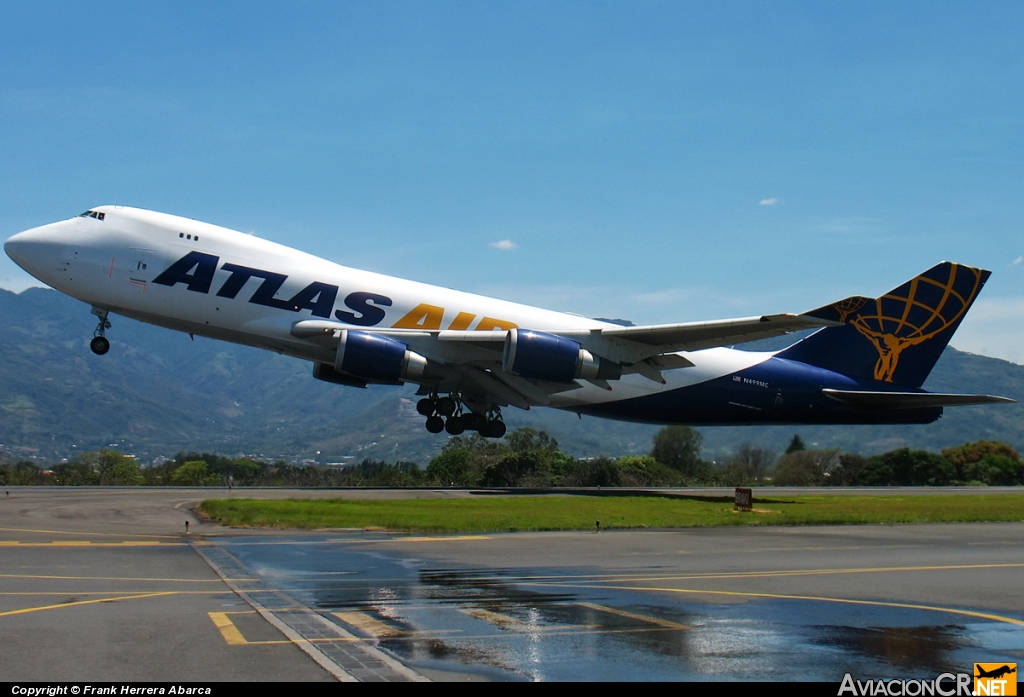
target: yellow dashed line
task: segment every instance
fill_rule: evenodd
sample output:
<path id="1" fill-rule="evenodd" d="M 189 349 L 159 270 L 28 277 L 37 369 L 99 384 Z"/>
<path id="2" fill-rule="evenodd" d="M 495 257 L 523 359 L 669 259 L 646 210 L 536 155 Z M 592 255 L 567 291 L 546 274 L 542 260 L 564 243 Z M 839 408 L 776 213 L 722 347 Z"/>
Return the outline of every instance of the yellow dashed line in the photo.
<path id="1" fill-rule="evenodd" d="M 254 610 L 240 612 L 207 612 L 208 615 L 215 625 L 228 645 L 237 646 L 246 645 L 250 646 L 257 645 L 277 645 L 298 643 L 289 639 L 252 641 L 247 640 L 228 616 L 230 614 L 255 614 Z M 358 637 L 331 637 L 327 638 L 303 638 L 302 642 L 315 643 L 346 642 L 360 642 L 365 640 Z"/>
<path id="2" fill-rule="evenodd" d="M 0 545 L 5 546 L 17 546 L 26 548 L 75 546 L 79 547 L 102 548 L 121 548 L 127 546 L 183 546 L 187 543 L 176 543 L 152 541 L 95 542 L 91 541 L 66 540 L 68 541 L 34 542 L 12 541 L 0 541 Z"/>
<path id="3" fill-rule="evenodd" d="M 244 637 L 226 613 L 222 612 L 207 612 L 210 618 L 218 629 L 228 645 L 242 645 L 250 643 Z"/>
<path id="4" fill-rule="evenodd" d="M 600 585 L 602 586 L 574 586 L 597 588 L 701 595 L 702 594 L 740 597 L 800 600 L 848 604 L 922 610 L 974 617 L 1021 626 L 1024 626 L 1023 620 L 992 614 L 960 609 L 898 602 L 876 601 L 796 595 L 750 592 L 654 587 Z M 564 584 L 549 584 L 553 585 L 566 585 Z"/>
<path id="5" fill-rule="evenodd" d="M 641 633 L 664 631 L 675 631 L 664 627 L 646 628 L 608 629 L 595 626 L 568 627 L 562 626 L 538 627 L 528 624 L 528 632 L 545 631 L 545 635 L 551 636 L 595 634 L 599 635 Z M 229 645 L 246 646 L 292 644 L 297 643 L 290 640 L 272 640 L 250 641 L 244 638 L 233 623 L 225 616 L 229 614 L 249 614 L 247 613 L 208 613 Z M 460 633 L 460 640 L 492 639 L 494 635 L 467 635 L 456 629 L 400 633 L 391 638 L 398 641 L 420 641 L 426 638 L 436 637 L 440 638 Z M 312 644 L 329 643 L 351 643 L 370 642 L 375 640 L 358 637 L 325 637 L 323 638 L 306 638 L 301 640 Z M 222 625 L 230 624 L 234 632 L 229 627 L 227 634 L 221 629 Z M 225 615 L 223 619 L 219 618 L 215 620 L 213 616 L 218 614 Z"/>
<path id="6" fill-rule="evenodd" d="M 814 575 L 900 572 L 917 571 L 969 570 L 1024 567 L 1024 563 L 1000 563 L 998 564 L 952 565 L 917 566 L 909 567 L 895 567 L 819 569 L 739 572 L 657 576 L 632 576 L 628 575 L 612 576 L 592 576 L 596 579 L 605 578 L 613 579 L 617 582 L 627 582 L 631 581 L 642 582 L 683 580 L 763 578 Z"/>
<path id="7" fill-rule="evenodd" d="M 481 608 L 465 608 L 458 610 L 467 615 L 487 622 L 505 630 L 523 633 L 550 632 L 563 632 L 567 630 L 584 629 L 590 630 L 599 628 L 598 625 L 577 625 L 570 627 L 563 625 L 542 625 L 526 622 L 505 614 L 495 612 Z"/>
<path id="8" fill-rule="evenodd" d="M 63 531 L 40 529 L 12 528 L 0 527 L 0 531 L 5 532 L 12 532 L 35 533 L 63 535 L 72 534 L 67 531 Z M 86 536 L 111 537 L 123 537 L 123 533 L 76 532 L 75 534 Z M 135 537 L 150 538 L 174 539 L 178 536 L 166 535 L 136 534 Z"/>
<path id="9" fill-rule="evenodd" d="M 532 628 L 528 624 L 507 615 L 491 611 L 481 608 L 463 608 L 459 610 L 468 616 L 485 621 L 498 627 L 505 630 L 522 632 Z"/>
<path id="10" fill-rule="evenodd" d="M 142 595 L 151 592 L 144 590 L 135 590 L 131 591 L 124 589 L 113 591 L 108 590 L 92 591 L 22 591 L 0 592 L 0 597 L 11 596 L 61 596 L 66 597 L 70 595 L 79 596 L 112 596 L 123 595 L 127 593 L 138 594 Z M 208 590 L 204 591 L 172 591 L 176 594 L 183 595 L 224 595 L 224 590 Z"/>
<path id="11" fill-rule="evenodd" d="M 403 632 L 382 622 L 363 612 L 336 612 L 332 615 L 374 637 L 389 637 L 401 635 Z"/>
<path id="12" fill-rule="evenodd" d="M 517 582 L 530 584 L 536 582 L 546 583 L 558 580 L 605 582 L 641 582 L 744 578 L 761 578 L 812 575 L 900 572 L 1018 568 L 1024 567 L 1024 563 L 997 563 L 992 564 L 958 565 L 939 565 L 896 567 L 882 567 L 792 570 L 681 574 L 671 575 L 601 574 L 586 574 L 551 576 L 546 575 L 526 576 L 519 576 L 509 579 Z"/>
<path id="13" fill-rule="evenodd" d="M 459 541 L 482 540 L 489 540 L 493 538 L 486 536 L 467 536 L 443 537 L 410 537 L 394 538 L 383 541 L 402 542 L 436 542 Z"/>
<path id="14" fill-rule="evenodd" d="M 129 595 L 120 597 L 96 599 L 51 605 L 26 608 L 4 612 L 0 612 L 0 617 L 10 616 L 24 614 L 41 611 L 59 609 L 99 603 L 115 602 L 125 600 L 143 599 L 177 594 L 175 591 L 162 592 L 143 594 Z"/>
<path id="15" fill-rule="evenodd" d="M 687 630 L 691 628 L 686 625 L 680 624 L 659 618 L 635 613 L 591 603 L 581 602 L 576 605 L 628 618 L 674 630 Z"/>
<path id="16" fill-rule="evenodd" d="M 148 581 L 171 582 L 204 583 L 221 583 L 221 579 L 158 578 L 156 577 L 103 577 L 81 576 L 45 575 L 14 574 L 0 574 L 0 578 L 40 579 L 51 580 L 65 580 L 88 581 L 104 580 L 105 581 Z M 235 579 L 238 580 L 254 580 L 252 579 Z"/>

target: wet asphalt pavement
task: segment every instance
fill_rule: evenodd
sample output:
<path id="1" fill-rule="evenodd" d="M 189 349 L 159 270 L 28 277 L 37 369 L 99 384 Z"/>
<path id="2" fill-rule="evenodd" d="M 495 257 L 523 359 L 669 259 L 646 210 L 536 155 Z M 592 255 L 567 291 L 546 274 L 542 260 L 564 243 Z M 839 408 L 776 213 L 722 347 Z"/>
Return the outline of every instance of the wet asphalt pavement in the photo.
<path id="1" fill-rule="evenodd" d="M 892 530 L 914 533 L 914 526 L 887 529 L 878 544 L 905 561 L 896 566 L 777 569 L 732 568 L 729 555 L 719 555 L 719 569 L 690 573 L 680 564 L 616 570 L 553 564 L 549 553 L 561 547 L 565 561 L 572 561 L 573 534 L 533 534 L 543 566 L 519 566 L 510 543 L 523 535 L 404 539 L 372 533 L 266 539 L 222 538 L 216 541 L 265 582 L 339 623 L 425 675 L 437 670 L 492 680 L 818 680 L 838 682 L 846 672 L 865 677 L 934 677 L 943 672 L 968 672 L 976 661 L 1014 661 L 1024 657 L 1024 616 L 1018 596 L 1024 569 L 1020 546 L 1006 545 L 1004 539 L 991 540 L 1001 561 L 971 559 L 971 564 L 920 564 L 916 558 L 929 553 L 905 534 L 892 539 Z M 1014 580 L 1008 608 L 995 610 L 964 604 L 970 592 L 936 606 L 926 587 L 974 586 L 976 590 Z M 463 564 L 487 549 L 504 562 L 483 567 Z M 610 554 L 615 550 L 631 533 L 605 533 Z M 671 534 L 648 531 L 674 547 Z M 784 588 L 749 586 L 765 579 Z M 822 587 L 806 594 L 809 577 Z M 784 558 L 803 545 L 771 555 Z M 827 563 L 828 554 L 819 549 L 816 558 Z M 746 554 L 746 561 L 759 561 L 759 554 Z M 888 587 L 890 597 L 882 597 L 878 590 Z M 906 598 L 917 589 L 922 599 Z M 972 526 L 984 538 L 983 526 Z"/>
<path id="2" fill-rule="evenodd" d="M 970 672 L 973 662 L 1020 663 L 1024 657 L 1024 523 L 690 529 L 426 536 L 347 531 L 300 533 L 228 529 L 196 519 L 188 510 L 210 490 L 84 489 L 14 488 L 0 506 L 0 637 L 0 676 L 8 680 L 197 680 L 201 681 L 466 680 L 820 680 L 838 685 L 845 672 L 859 678 L 932 678 L 943 672 Z M 264 497 L 315 496 L 465 496 L 469 492 L 294 492 L 276 490 L 245 493 Z"/>

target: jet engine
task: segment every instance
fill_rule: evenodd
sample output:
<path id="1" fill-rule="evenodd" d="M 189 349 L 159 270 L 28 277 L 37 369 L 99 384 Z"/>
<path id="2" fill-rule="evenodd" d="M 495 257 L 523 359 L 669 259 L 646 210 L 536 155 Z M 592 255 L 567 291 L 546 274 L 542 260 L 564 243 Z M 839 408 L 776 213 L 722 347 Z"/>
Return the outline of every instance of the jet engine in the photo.
<path id="1" fill-rule="evenodd" d="M 337 350 L 334 367 L 337 371 L 368 380 L 393 383 L 407 380 L 414 381 L 422 378 L 427 368 L 427 359 L 408 349 L 407 345 L 392 338 L 365 332 L 345 329 L 340 331 L 340 338 Z"/>
<path id="2" fill-rule="evenodd" d="M 362 379 L 337 371 L 330 363 L 314 363 L 313 376 L 316 379 L 335 384 L 363 388 L 367 387 L 367 380 Z"/>
<path id="3" fill-rule="evenodd" d="M 621 377 L 622 367 L 617 363 L 595 356 L 576 341 L 552 334 L 522 329 L 511 329 L 505 339 L 502 368 L 505 372 L 525 378 L 560 383 L 569 383 L 578 378 L 593 380 L 616 380 Z"/>

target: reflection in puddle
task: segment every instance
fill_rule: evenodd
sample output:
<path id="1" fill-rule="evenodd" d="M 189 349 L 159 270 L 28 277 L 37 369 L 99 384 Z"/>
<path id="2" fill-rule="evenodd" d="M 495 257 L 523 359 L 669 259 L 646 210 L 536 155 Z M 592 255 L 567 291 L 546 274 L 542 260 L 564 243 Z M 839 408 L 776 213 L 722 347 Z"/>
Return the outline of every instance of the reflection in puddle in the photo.
<path id="1" fill-rule="evenodd" d="M 969 670 L 981 647 L 1008 657 L 1024 645 L 1019 628 L 1003 624 L 935 625 L 936 613 L 921 610 L 858 606 L 793 599 L 753 599 L 746 602 L 714 604 L 662 593 L 602 587 L 589 569 L 480 569 L 424 568 L 419 560 L 339 545 L 322 546 L 322 555 L 294 556 L 279 545 L 251 545 L 238 552 L 244 563 L 305 604 L 346 625 L 355 634 L 367 638 L 414 668 L 469 672 L 496 680 L 602 681 L 607 680 L 821 680 L 838 682 L 847 671 L 866 678 L 891 676 L 928 677 L 942 672 Z M 591 579 L 583 586 L 575 585 L 582 576 Z"/>
<path id="2" fill-rule="evenodd" d="M 913 627 L 893 627 L 871 628 L 843 627 L 820 627 L 821 635 L 819 641 L 824 644 L 841 648 L 857 654 L 877 658 L 890 667 L 906 670 L 923 670 L 930 674 L 936 674 L 948 669 L 953 663 L 949 657 L 958 649 L 973 646 L 972 642 L 965 641 L 963 626 Z"/>

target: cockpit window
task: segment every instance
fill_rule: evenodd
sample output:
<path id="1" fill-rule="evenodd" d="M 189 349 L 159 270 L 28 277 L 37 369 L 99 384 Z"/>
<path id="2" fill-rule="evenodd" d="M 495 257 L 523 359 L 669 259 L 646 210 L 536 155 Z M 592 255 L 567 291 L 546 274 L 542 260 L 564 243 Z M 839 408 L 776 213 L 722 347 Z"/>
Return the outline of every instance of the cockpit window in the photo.
<path id="1" fill-rule="evenodd" d="M 101 221 L 105 219 L 105 213 L 92 210 L 88 210 L 77 217 L 89 217 L 97 219 Z"/>

